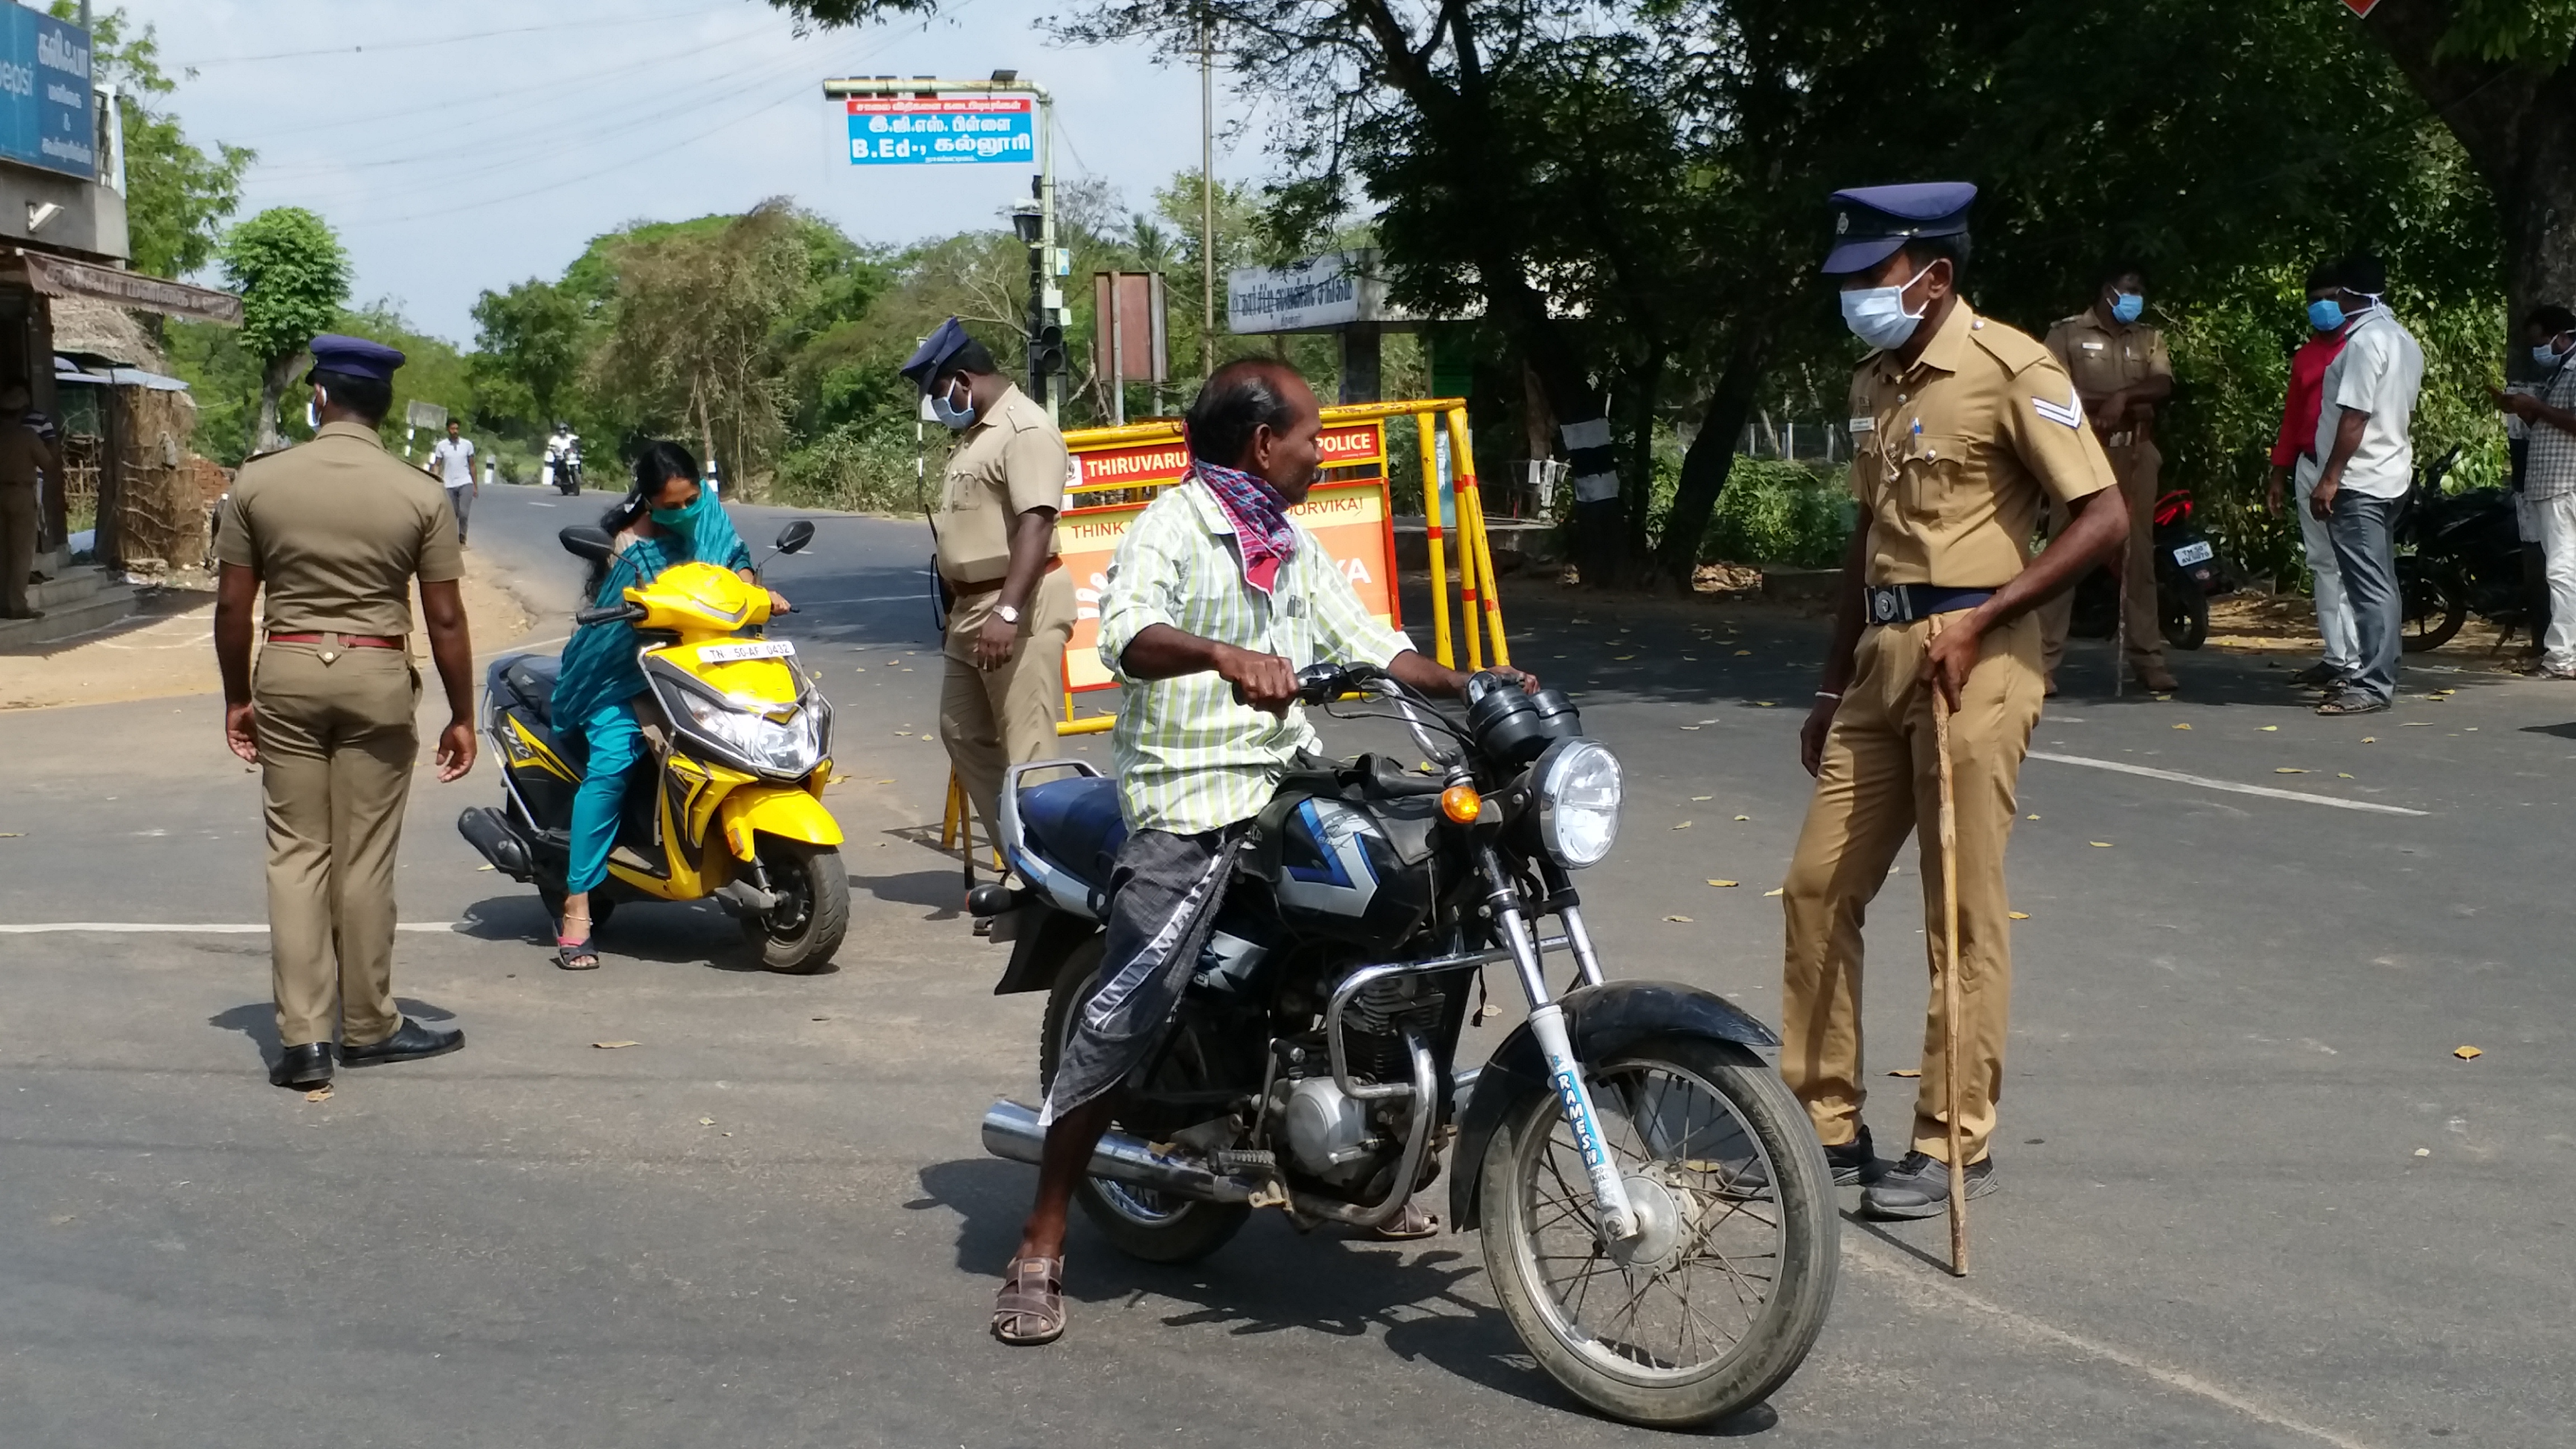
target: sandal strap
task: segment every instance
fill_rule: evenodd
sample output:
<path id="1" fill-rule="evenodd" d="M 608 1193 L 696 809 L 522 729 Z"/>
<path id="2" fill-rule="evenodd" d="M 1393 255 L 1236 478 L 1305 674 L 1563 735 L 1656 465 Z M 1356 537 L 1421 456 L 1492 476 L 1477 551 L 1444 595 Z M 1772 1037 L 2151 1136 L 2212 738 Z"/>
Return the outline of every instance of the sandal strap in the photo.
<path id="1" fill-rule="evenodd" d="M 1046 1341 L 1062 1333 L 1066 1317 L 1062 1297 L 1063 1258 L 1015 1257 L 1006 1269 L 1005 1282 L 996 1297 L 992 1323 L 994 1333 L 1008 1341 Z"/>

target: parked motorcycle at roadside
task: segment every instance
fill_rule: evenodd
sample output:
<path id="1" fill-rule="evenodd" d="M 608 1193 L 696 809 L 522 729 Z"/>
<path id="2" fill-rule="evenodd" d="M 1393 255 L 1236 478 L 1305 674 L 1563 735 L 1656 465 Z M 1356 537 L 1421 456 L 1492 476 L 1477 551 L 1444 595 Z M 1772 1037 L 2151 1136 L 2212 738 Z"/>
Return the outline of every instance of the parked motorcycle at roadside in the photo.
<path id="1" fill-rule="evenodd" d="M 649 641 L 640 653 L 650 698 L 640 709 L 650 747 L 629 774 L 616 844 L 634 860 L 611 855 L 608 880 L 591 895 L 592 920 L 603 929 L 620 901 L 713 899 L 734 917 L 769 969 L 804 973 L 826 966 L 844 938 L 849 918 L 848 876 L 838 851 L 845 835 L 820 798 L 831 776 L 829 701 L 796 666 L 793 642 L 760 637 L 770 615 L 768 591 L 712 563 L 686 562 L 624 592 L 623 603 L 580 611 L 577 623 L 629 619 Z M 566 894 L 572 804 L 585 763 L 579 737 L 558 733 L 549 709 L 560 662 L 554 657 L 522 653 L 501 655 L 489 666 L 481 724 L 502 762 L 503 804 L 465 810 L 459 831 L 501 874 L 536 887 L 551 918 L 559 918 Z M 607 558 L 611 541 L 601 529 L 574 527 L 559 535 L 566 550 L 592 562 Z M 797 554 L 813 539 L 814 524 L 799 520 L 782 531 L 773 554 Z"/>
<path id="2" fill-rule="evenodd" d="M 1716 994 L 1672 982 L 1605 979 L 1572 878 L 1608 854 L 1622 811 L 1622 769 L 1565 696 L 1475 675 L 1462 723 L 1374 667 L 1315 665 L 1299 676 L 1309 706 L 1361 691 L 1406 721 L 1430 764 L 1418 772 L 1381 757 L 1301 761 L 1262 811 L 1170 1030 L 1135 1077 L 1076 1197 L 1119 1250 L 1154 1262 L 1187 1262 L 1217 1250 L 1262 1206 L 1280 1206 L 1298 1226 L 1385 1224 L 1439 1174 L 1439 1146 L 1454 1139 L 1448 1204 L 1455 1229 L 1481 1228 L 1484 1259 L 1502 1309 L 1540 1368 L 1590 1405 L 1636 1424 L 1682 1426 L 1723 1418 L 1761 1402 L 1799 1367 L 1821 1328 L 1836 1284 L 1839 1223 L 1830 1173 L 1805 1111 L 1757 1050 L 1779 1044 L 1768 1028 Z M 1109 870 L 1125 837 L 1115 783 L 1079 760 L 1013 766 L 1001 800 L 1000 845 L 1026 887 L 978 886 L 969 907 L 1013 953 L 995 993 L 1048 992 L 1038 1050 L 1042 1084 L 1099 986 Z M 1459 1059 L 1490 966 L 1508 967 L 1529 1013 L 1480 1069 Z M 1003 1099 L 983 1119 L 988 1151 L 1035 1163 L 1044 1141 L 1035 1110 Z M 1547 980 L 1552 965 L 1573 978 L 1561 996 Z"/>
<path id="3" fill-rule="evenodd" d="M 2159 630 L 2169 646 L 2194 651 L 2207 641 L 2210 598 L 2233 592 L 2242 585 L 2233 567 L 2218 555 L 2215 544 L 2195 522 L 2196 505 L 2189 489 L 2173 489 L 2156 499 L 2152 519 Z M 2090 573 L 2077 584 L 2069 633 L 2075 637 L 2111 638 L 2118 623 L 2120 581 L 2118 573 L 2108 565 Z"/>
<path id="4" fill-rule="evenodd" d="M 2495 624 L 2508 636 L 2528 622 L 2529 606 L 2523 579 L 2524 561 L 2513 494 L 2499 486 L 2446 495 L 2442 485 L 2462 449 L 2456 444 L 2430 466 L 2418 470 L 2396 528 L 2397 568 L 2403 624 L 2401 643 L 2405 652 L 2426 652 L 2440 647 L 2456 636 L 2473 614 Z"/>

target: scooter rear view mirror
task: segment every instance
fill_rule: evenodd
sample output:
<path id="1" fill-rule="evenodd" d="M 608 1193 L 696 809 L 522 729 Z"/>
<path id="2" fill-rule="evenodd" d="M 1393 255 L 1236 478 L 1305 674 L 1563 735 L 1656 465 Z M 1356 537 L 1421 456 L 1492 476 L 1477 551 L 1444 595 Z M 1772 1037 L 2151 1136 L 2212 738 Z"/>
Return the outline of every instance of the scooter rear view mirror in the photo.
<path id="1" fill-rule="evenodd" d="M 777 552 L 791 555 L 802 551 L 814 539 L 816 532 L 815 525 L 809 520 L 797 520 L 788 524 L 782 531 L 775 545 Z"/>

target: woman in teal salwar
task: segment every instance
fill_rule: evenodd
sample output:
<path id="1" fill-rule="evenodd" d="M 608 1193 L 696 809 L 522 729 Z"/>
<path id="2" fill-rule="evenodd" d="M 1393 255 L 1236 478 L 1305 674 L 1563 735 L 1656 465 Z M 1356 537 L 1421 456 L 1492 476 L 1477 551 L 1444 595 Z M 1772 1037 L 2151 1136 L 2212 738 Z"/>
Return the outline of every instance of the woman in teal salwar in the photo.
<path id="1" fill-rule="evenodd" d="M 567 894 L 558 931 L 558 964 L 569 971 L 597 968 L 588 894 L 604 880 L 619 821 L 626 774 L 645 748 L 634 703 L 647 689 L 638 655 L 645 642 L 631 623 L 617 620 L 580 626 L 565 648 L 549 709 L 558 733 L 580 735 L 587 747 L 587 760 L 572 812 Z M 650 443 L 636 463 L 633 490 L 601 519 L 614 549 L 607 563 L 595 566 L 587 589 L 593 608 L 616 605 L 628 587 L 639 587 L 676 564 L 699 560 L 730 568 L 757 584 L 750 555 L 715 496 L 700 491 L 698 462 L 686 449 L 671 441 Z M 772 614 L 788 613 L 788 600 L 770 591 Z"/>

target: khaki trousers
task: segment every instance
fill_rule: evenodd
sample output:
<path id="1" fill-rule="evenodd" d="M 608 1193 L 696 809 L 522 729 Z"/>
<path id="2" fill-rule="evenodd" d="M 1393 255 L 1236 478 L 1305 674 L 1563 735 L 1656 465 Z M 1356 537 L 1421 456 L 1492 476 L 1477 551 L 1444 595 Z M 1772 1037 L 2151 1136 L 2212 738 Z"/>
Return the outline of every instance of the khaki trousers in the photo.
<path id="1" fill-rule="evenodd" d="M 989 833 L 995 829 L 1002 778 L 1008 765 L 1057 756 L 1056 728 L 1063 692 L 1062 660 L 1074 621 L 1072 585 L 1061 568 L 1044 573 L 1019 624 L 1018 642 L 1009 661 L 1000 669 L 984 670 L 971 662 L 974 640 L 998 600 L 998 590 L 963 600 L 951 612 L 945 643 L 946 665 L 941 699 L 940 738 L 973 807 Z"/>
<path id="2" fill-rule="evenodd" d="M 29 613 L 28 590 L 36 549 L 39 520 L 36 486 L 0 483 L 0 617 L 17 617 Z"/>
<path id="3" fill-rule="evenodd" d="M 1938 764 L 1929 688 L 1916 682 L 1933 625 L 1925 621 L 1868 629 L 1857 651 L 1857 669 L 1830 727 L 1815 790 L 1785 883 L 1784 1044 L 1779 1066 L 1825 1144 L 1840 1145 L 1855 1138 L 1865 1097 L 1861 1011 L 1864 917 L 1909 830 L 1918 836 L 1931 985 L 1912 1135 L 1912 1148 L 1946 1162 L 1946 1082 L 1943 1076 L 1943 895 L 1938 830 Z M 2027 614 L 1989 633 L 1951 725 L 1951 753 L 1956 791 L 1960 922 L 1962 1142 L 1972 1164 L 1985 1156 L 2001 1087 L 2010 987 L 2009 919 L 2003 865 L 2015 812 L 2016 775 L 2042 704 L 2038 622 Z"/>
<path id="4" fill-rule="evenodd" d="M 401 823 L 417 751 L 418 675 L 402 650 L 268 643 L 258 655 L 252 687 L 268 841 L 267 881 L 277 1027 L 284 1047 L 338 1039 L 344 1044 L 371 1044 L 390 1036 L 400 1025 L 389 982 L 396 922 L 395 869 Z"/>
<path id="5" fill-rule="evenodd" d="M 2158 495 L 2161 455 L 2151 441 L 2105 448 L 2131 521 L 2124 565 L 2123 622 L 2127 660 L 2133 669 L 2163 665 L 2165 645 L 2158 616 L 2152 509 Z M 2063 660 L 2070 629 L 2074 590 L 2069 589 L 2034 611 L 2042 623 L 2042 667 L 2045 674 L 2053 677 Z M 2052 502 L 2052 538 L 2062 537 L 2072 515 Z"/>

